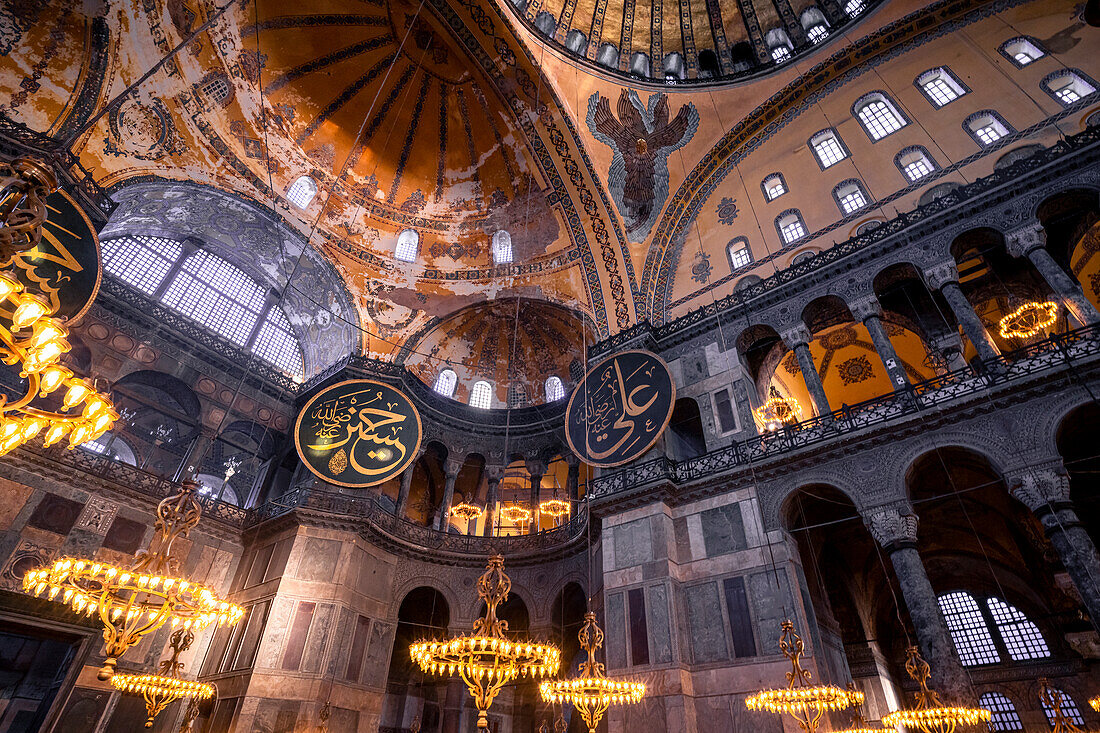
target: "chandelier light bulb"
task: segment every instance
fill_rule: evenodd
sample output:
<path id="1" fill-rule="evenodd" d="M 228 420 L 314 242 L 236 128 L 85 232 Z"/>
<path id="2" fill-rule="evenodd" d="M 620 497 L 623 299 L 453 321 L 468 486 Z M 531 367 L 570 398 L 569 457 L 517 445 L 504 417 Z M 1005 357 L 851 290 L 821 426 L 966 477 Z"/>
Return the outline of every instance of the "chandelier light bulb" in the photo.
<path id="1" fill-rule="evenodd" d="M 9 273 L 5 272 L 0 274 L 0 302 L 4 301 L 14 294 L 20 293 L 23 289 L 22 285 L 16 277 Z"/>
<path id="2" fill-rule="evenodd" d="M 48 429 L 44 438 L 44 443 L 47 447 L 55 444 L 65 437 L 70 432 L 70 425 L 67 423 L 55 423 Z"/>
<path id="3" fill-rule="evenodd" d="M 65 409 L 70 409 L 84 400 L 92 391 L 86 381 L 77 379 L 69 383 L 69 387 L 63 400 L 63 405 Z"/>
<path id="4" fill-rule="evenodd" d="M 68 329 L 61 325 L 53 319 L 42 318 L 35 323 L 29 345 L 30 348 L 38 348 L 47 343 L 59 339 L 63 340 L 69 336 Z"/>
<path id="5" fill-rule="evenodd" d="M 50 306 L 43 296 L 33 293 L 24 293 L 19 298 L 19 305 L 12 316 L 13 330 L 20 330 L 36 323 L 38 319 L 50 312 Z"/>
<path id="6" fill-rule="evenodd" d="M 71 370 L 59 365 L 53 364 L 41 371 L 39 385 L 40 395 L 45 396 L 55 391 L 68 379 L 73 377 Z"/>

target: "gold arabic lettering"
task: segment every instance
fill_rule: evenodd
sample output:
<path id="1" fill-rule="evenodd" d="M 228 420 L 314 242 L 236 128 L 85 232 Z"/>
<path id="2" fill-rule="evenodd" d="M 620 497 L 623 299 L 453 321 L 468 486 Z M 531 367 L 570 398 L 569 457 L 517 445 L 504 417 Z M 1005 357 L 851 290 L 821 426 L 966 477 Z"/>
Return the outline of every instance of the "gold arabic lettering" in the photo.
<path id="1" fill-rule="evenodd" d="M 375 387 L 321 402 L 310 412 L 309 417 L 315 427 L 313 433 L 316 442 L 305 447 L 321 452 L 328 452 L 347 445 L 348 462 L 360 475 L 369 476 L 382 474 L 404 461 L 408 449 L 400 437 L 407 415 L 394 411 L 400 404 L 386 401 L 385 408 L 371 406 L 383 401 L 383 393 Z M 381 448 L 368 450 L 364 455 L 382 465 L 373 468 L 361 463 L 363 453 L 358 450 L 363 441 Z"/>

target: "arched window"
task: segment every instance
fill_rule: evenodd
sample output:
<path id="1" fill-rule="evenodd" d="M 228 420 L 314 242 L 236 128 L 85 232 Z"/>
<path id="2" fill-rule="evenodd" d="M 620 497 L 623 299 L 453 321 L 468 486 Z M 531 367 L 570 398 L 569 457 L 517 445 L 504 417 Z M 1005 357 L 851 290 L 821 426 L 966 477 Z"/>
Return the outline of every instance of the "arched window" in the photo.
<path id="1" fill-rule="evenodd" d="M 923 206 L 946 196 L 962 187 L 962 184 L 954 181 L 949 181 L 933 186 L 922 193 L 918 200 L 918 205 Z"/>
<path id="2" fill-rule="evenodd" d="M 998 598 L 992 597 L 987 600 L 987 607 L 1009 654 L 1014 661 L 1022 661 L 1050 657 L 1050 651 L 1038 627 L 1016 608 Z"/>
<path id="3" fill-rule="evenodd" d="M 999 49 L 1001 53 L 1019 68 L 1030 64 L 1046 55 L 1044 51 L 1033 38 L 1025 37 L 1018 37 L 1006 41 Z"/>
<path id="4" fill-rule="evenodd" d="M 746 41 L 742 41 L 733 45 L 729 50 L 732 71 L 737 72 L 743 72 L 748 71 L 756 65 L 756 57 L 751 44 Z"/>
<path id="5" fill-rule="evenodd" d="M 540 12 L 535 16 L 534 24 L 541 33 L 546 36 L 552 36 L 556 28 L 556 20 L 552 14 L 545 10 Z"/>
<path id="6" fill-rule="evenodd" d="M 761 276 L 751 274 L 744 277 L 735 285 L 734 290 L 738 292 L 746 290 L 759 283 L 762 281 Z"/>
<path id="7" fill-rule="evenodd" d="M 698 55 L 699 70 L 698 74 L 700 78 L 713 78 L 721 75 L 720 64 L 716 53 L 711 49 L 703 49 Z"/>
<path id="8" fill-rule="evenodd" d="M 651 69 L 650 62 L 648 55 L 642 52 L 636 52 L 631 55 L 628 66 L 628 73 L 647 78 L 650 76 Z"/>
<path id="9" fill-rule="evenodd" d="M 525 385 L 516 383 L 512 383 L 508 389 L 508 408 L 514 408 L 523 407 L 529 405 L 529 396 Z"/>
<path id="10" fill-rule="evenodd" d="M 915 182 L 932 173 L 936 168 L 936 164 L 926 149 L 920 146 L 912 146 L 904 149 L 895 156 L 895 164 L 909 182 Z"/>
<path id="11" fill-rule="evenodd" d="M 807 37 L 812 43 L 816 44 L 825 39 L 829 33 L 829 25 L 822 12 L 817 7 L 810 7 L 803 11 L 800 17 L 800 22 L 806 33 Z"/>
<path id="12" fill-rule="evenodd" d="M 964 128 L 981 147 L 987 147 L 1003 137 L 1007 136 L 1011 130 L 1005 121 L 995 112 L 991 110 L 984 110 L 968 117 L 964 124 Z"/>
<path id="13" fill-rule="evenodd" d="M 414 262 L 417 257 L 419 241 L 419 236 L 417 232 L 407 228 L 399 233 L 395 250 L 395 255 L 396 259 L 406 262 Z"/>
<path id="14" fill-rule="evenodd" d="M 776 228 L 781 238 L 785 244 L 791 244 L 797 241 L 806 235 L 806 228 L 799 211 L 791 209 L 785 212 L 775 219 L 775 224 Z"/>
<path id="15" fill-rule="evenodd" d="M 762 181 L 761 186 L 765 196 L 768 201 L 772 201 L 787 192 L 787 187 L 782 174 L 777 172 L 768 176 Z"/>
<path id="16" fill-rule="evenodd" d="M 883 224 L 883 222 L 879 220 L 870 220 L 859 225 L 856 230 L 856 235 L 859 236 L 874 230 Z"/>
<path id="17" fill-rule="evenodd" d="M 817 251 L 813 250 L 808 250 L 800 253 L 795 256 L 792 261 L 791 265 L 798 265 L 813 259 L 818 255 Z"/>
<path id="18" fill-rule="evenodd" d="M 244 346 L 264 309 L 266 296 L 265 290 L 239 268 L 204 250 L 198 250 L 185 259 L 178 274 L 168 287 L 162 299 L 164 304 L 191 317 L 239 346 Z"/>
<path id="19" fill-rule="evenodd" d="M 792 56 L 793 46 L 787 33 L 781 29 L 770 29 L 765 36 L 765 42 L 769 50 L 769 54 L 775 63 L 780 64 L 790 60 Z"/>
<path id="20" fill-rule="evenodd" d="M 619 52 L 616 46 L 610 43 L 604 43 L 598 50 L 596 58 L 596 62 L 608 68 L 614 69 L 617 68 Z"/>
<path id="21" fill-rule="evenodd" d="M 981 695 L 978 701 L 979 706 L 991 712 L 990 726 L 992 730 L 1001 733 L 1011 733 L 1017 731 L 1023 731 L 1023 726 L 1015 707 L 1011 700 L 1002 694 L 998 693 L 986 693 Z"/>
<path id="22" fill-rule="evenodd" d="M 1067 107 L 1096 92 L 1096 85 L 1079 71 L 1067 69 L 1052 74 L 1043 79 L 1040 86 L 1061 104 Z"/>
<path id="23" fill-rule="evenodd" d="M 932 105 L 937 108 L 941 108 L 969 92 L 947 67 L 938 67 L 929 70 L 918 76 L 915 83 Z"/>
<path id="24" fill-rule="evenodd" d="M 493 236 L 492 245 L 493 257 L 495 264 L 506 264 L 513 262 L 513 256 L 512 245 L 509 232 L 503 230 L 499 230 Z"/>
<path id="25" fill-rule="evenodd" d="M 311 177 L 304 175 L 294 181 L 286 193 L 286 197 L 289 202 L 298 208 L 303 209 L 307 208 L 317 194 L 317 188 L 316 184 Z"/>
<path id="26" fill-rule="evenodd" d="M 1084 722 L 1080 712 L 1072 697 L 1060 689 L 1051 687 L 1051 696 L 1059 698 L 1054 702 L 1060 702 L 1060 706 L 1063 716 L 1071 721 L 1078 726 L 1083 726 Z M 1040 700 L 1049 723 L 1053 726 L 1055 722 L 1055 711 L 1054 707 L 1048 704 L 1040 694 Z"/>
<path id="27" fill-rule="evenodd" d="M 938 601 L 950 634 L 961 662 L 965 666 L 971 666 L 996 663 L 1002 661 L 979 605 L 972 595 L 962 591 L 945 594 L 939 597 Z"/>
<path id="28" fill-rule="evenodd" d="M 843 214 L 848 215 L 866 207 L 868 203 L 868 197 L 861 182 L 856 179 L 849 179 L 838 184 L 833 190 L 833 197 Z"/>
<path id="29" fill-rule="evenodd" d="M 743 237 L 738 237 L 730 242 L 727 246 L 727 254 L 732 272 L 739 270 L 751 264 L 753 260 L 751 251 L 748 245 L 748 241 Z"/>
<path id="30" fill-rule="evenodd" d="M 470 406 L 484 409 L 488 409 L 491 405 L 491 400 L 492 388 L 489 382 L 482 380 L 476 382 L 471 391 L 469 401 Z"/>
<path id="31" fill-rule="evenodd" d="M 452 397 L 457 383 L 457 374 L 452 370 L 448 368 L 440 371 L 436 378 L 432 389 L 437 393 L 446 397 Z"/>
<path id="32" fill-rule="evenodd" d="M 844 11 L 849 17 L 853 18 L 862 13 L 866 6 L 864 0 L 848 0 L 844 7 Z"/>
<path id="33" fill-rule="evenodd" d="M 859 98 L 853 106 L 853 112 L 870 138 L 876 141 L 881 139 L 904 127 L 907 122 L 890 98 L 880 92 L 874 92 Z"/>
<path id="34" fill-rule="evenodd" d="M 546 402 L 552 402 L 560 400 L 564 398 L 565 394 L 564 386 L 560 378 L 556 376 L 550 376 L 545 383 L 545 396 Z"/>
<path id="35" fill-rule="evenodd" d="M 128 235 L 103 241 L 101 246 L 104 270 L 136 289 L 150 295 L 154 294 L 183 252 L 183 245 L 179 242 L 160 237 L 143 235 Z"/>
<path id="36" fill-rule="evenodd" d="M 252 348 L 256 355 L 286 372 L 293 375 L 303 373 L 304 367 L 302 352 L 300 345 L 283 310 L 277 306 L 272 306 L 255 337 Z"/>
<path id="37" fill-rule="evenodd" d="M 809 144 L 821 168 L 826 169 L 848 157 L 848 153 L 836 132 L 830 128 L 819 132 L 810 139 Z"/>
<path id="38" fill-rule="evenodd" d="M 587 45 L 587 37 L 582 31 L 572 28 L 566 36 L 565 43 L 566 48 L 576 54 L 583 54 Z"/>
<path id="39" fill-rule="evenodd" d="M 673 52 L 666 55 L 663 64 L 663 72 L 666 79 L 676 81 L 686 79 L 685 65 L 683 56 L 677 52 Z"/>
<path id="40" fill-rule="evenodd" d="M 201 84 L 200 89 L 203 95 L 207 97 L 210 101 L 216 104 L 221 104 L 226 102 L 229 98 L 232 91 L 227 77 L 221 74 L 217 74 Z"/>

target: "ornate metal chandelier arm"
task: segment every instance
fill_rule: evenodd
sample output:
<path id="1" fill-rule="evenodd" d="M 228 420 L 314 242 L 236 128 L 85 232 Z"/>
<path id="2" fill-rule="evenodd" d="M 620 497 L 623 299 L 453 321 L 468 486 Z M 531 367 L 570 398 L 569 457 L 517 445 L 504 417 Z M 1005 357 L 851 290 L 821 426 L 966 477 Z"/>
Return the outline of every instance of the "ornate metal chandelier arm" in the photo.
<path id="1" fill-rule="evenodd" d="M 0 165 L 0 263 L 7 264 L 15 254 L 33 249 L 40 241 L 42 227 L 47 218 L 46 197 L 58 188 L 58 182 L 51 169 L 45 164 L 33 158 L 16 158 L 11 164 Z"/>

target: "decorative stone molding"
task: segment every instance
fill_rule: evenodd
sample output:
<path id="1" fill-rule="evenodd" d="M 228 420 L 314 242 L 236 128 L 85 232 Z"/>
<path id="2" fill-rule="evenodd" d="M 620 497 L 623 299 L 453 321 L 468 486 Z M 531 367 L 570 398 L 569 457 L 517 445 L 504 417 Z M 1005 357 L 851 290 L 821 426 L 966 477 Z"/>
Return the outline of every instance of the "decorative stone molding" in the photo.
<path id="1" fill-rule="evenodd" d="M 1013 230 L 1005 235 L 1006 249 L 1013 257 L 1025 257 L 1029 252 L 1046 246 L 1046 233 L 1039 221 L 1032 221 L 1024 226 Z"/>
<path id="2" fill-rule="evenodd" d="M 1069 477 L 1060 461 L 1044 466 L 1024 468 L 1010 473 L 1005 477 L 1012 495 L 1036 514 L 1045 514 L 1070 504 L 1070 488 Z"/>
<path id="3" fill-rule="evenodd" d="M 446 477 L 457 476 L 463 465 L 463 460 L 448 457 L 444 462 L 444 469 Z M 415 465 L 415 461 L 414 463 L 410 465 Z"/>
<path id="4" fill-rule="evenodd" d="M 865 524 L 876 542 L 885 549 L 890 550 L 905 546 L 915 546 L 917 538 L 918 518 L 912 511 L 909 505 L 903 506 L 887 507 L 870 510 L 863 514 Z"/>
<path id="5" fill-rule="evenodd" d="M 848 302 L 849 308 L 853 316 L 857 321 L 862 322 L 871 317 L 882 317 L 882 308 L 876 296 L 872 294 Z"/>
<path id="6" fill-rule="evenodd" d="M 957 283 L 959 277 L 956 264 L 953 259 L 932 265 L 924 269 L 923 274 L 926 283 L 930 289 L 938 291 L 947 284 L 952 283 Z"/>

